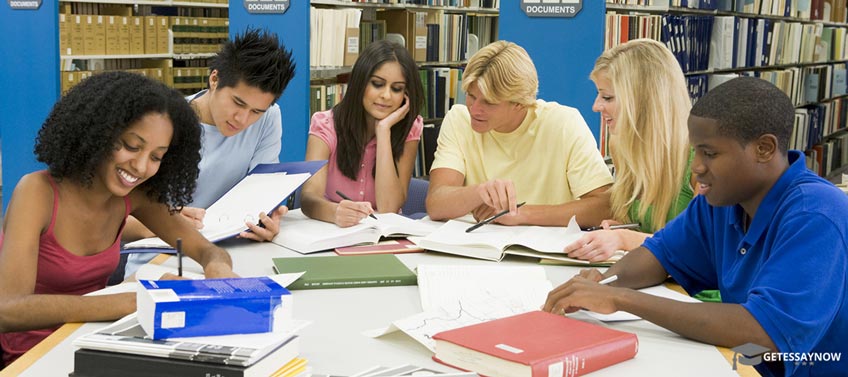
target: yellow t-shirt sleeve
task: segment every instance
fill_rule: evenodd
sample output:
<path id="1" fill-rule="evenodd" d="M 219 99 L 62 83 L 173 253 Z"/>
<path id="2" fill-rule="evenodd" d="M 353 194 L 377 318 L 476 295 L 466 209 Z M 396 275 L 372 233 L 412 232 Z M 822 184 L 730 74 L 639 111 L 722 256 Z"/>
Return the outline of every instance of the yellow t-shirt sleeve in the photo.
<path id="1" fill-rule="evenodd" d="M 570 125 L 564 130 L 573 141 L 569 144 L 573 147 L 568 151 L 566 172 L 569 183 L 572 189 L 572 193 L 575 198 L 580 197 L 593 190 L 613 183 L 612 177 L 597 147 L 597 143 L 585 121 L 576 109 L 570 109 L 567 116 L 568 120 L 564 124 Z"/>
<path id="2" fill-rule="evenodd" d="M 454 105 L 446 115 L 442 122 L 438 137 L 437 148 L 434 157 L 434 161 L 431 167 L 430 171 L 440 168 L 447 168 L 455 170 L 461 174 L 466 175 L 466 162 L 462 147 L 467 144 L 468 132 L 474 132 L 470 130 L 470 116 L 467 109 L 464 105 Z"/>

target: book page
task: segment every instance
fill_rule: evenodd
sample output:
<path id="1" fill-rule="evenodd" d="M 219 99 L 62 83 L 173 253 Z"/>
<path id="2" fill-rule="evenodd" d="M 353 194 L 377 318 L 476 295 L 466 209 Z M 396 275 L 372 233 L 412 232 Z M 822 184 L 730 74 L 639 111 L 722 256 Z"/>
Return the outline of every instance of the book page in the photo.
<path id="1" fill-rule="evenodd" d="M 541 266 L 464 266 L 420 265 L 418 268 L 419 284 L 424 312 L 400 320 L 394 321 L 393 325 L 433 351 L 435 346 L 432 337 L 439 332 L 536 310 L 543 304 L 552 286 Z"/>
<path id="2" fill-rule="evenodd" d="M 207 209 L 203 221 L 204 226 L 199 232 L 207 239 L 214 242 L 233 236 L 247 229 L 244 222 L 259 223 L 259 212 L 268 212 L 274 209 L 279 205 L 312 175 L 308 173 L 294 174 L 289 175 L 284 172 L 272 173 L 250 174 Z M 124 244 L 124 249 L 143 248 L 154 248 L 171 249 L 170 245 L 157 237 L 152 237 Z"/>
<path id="3" fill-rule="evenodd" d="M 509 244 L 516 231 L 525 229 L 527 227 L 517 226 L 513 227 L 493 224 L 483 226 L 471 232 L 465 231 L 474 224 L 461 221 L 451 220 L 446 223 L 422 239 L 414 239 L 415 243 L 425 249 L 466 256 L 498 261 L 503 257 L 503 249 Z"/>
<path id="4" fill-rule="evenodd" d="M 200 232 L 210 240 L 218 240 L 235 234 L 246 229 L 245 222 L 258 224 L 260 212 L 268 212 L 274 209 L 279 205 L 311 176 L 309 173 L 295 174 L 280 173 L 250 174 L 208 208 L 203 221 L 204 227 Z"/>
<path id="5" fill-rule="evenodd" d="M 331 223 L 309 218 L 299 208 L 290 212 L 280 220 L 280 233 L 271 241 L 276 244 L 293 250 L 302 254 L 332 249 L 336 247 L 347 246 L 365 243 L 376 243 L 380 237 L 380 233 L 373 223 L 363 221 L 359 224 L 351 227 L 343 228 Z"/>
<path id="6" fill-rule="evenodd" d="M 562 254 L 564 247 L 579 239 L 585 232 L 582 231 L 576 221 L 576 217 L 572 216 L 567 227 L 551 227 L 533 226 L 527 227 L 519 232 L 512 240 L 512 244 L 524 246 L 543 253 Z"/>
<path id="7" fill-rule="evenodd" d="M 369 217 L 365 218 L 362 223 L 367 223 L 372 224 L 380 230 L 382 236 L 386 237 L 409 236 L 427 236 L 437 229 L 442 224 L 429 221 L 413 220 L 402 215 L 391 213 L 382 213 L 374 215 L 379 218 L 375 220 Z"/>

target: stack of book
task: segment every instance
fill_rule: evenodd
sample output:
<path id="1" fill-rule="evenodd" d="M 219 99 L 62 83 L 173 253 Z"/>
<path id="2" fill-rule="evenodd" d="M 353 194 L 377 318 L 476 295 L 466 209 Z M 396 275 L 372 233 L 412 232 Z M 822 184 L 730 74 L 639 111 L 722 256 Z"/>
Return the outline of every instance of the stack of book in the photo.
<path id="1" fill-rule="evenodd" d="M 292 304 L 290 292 L 283 287 L 285 283 L 280 276 L 198 280 L 141 280 L 138 290 L 137 312 L 95 332 L 74 339 L 75 357 L 73 376 L 200 376 L 297 376 L 307 369 L 305 360 L 297 358 L 299 352 L 297 331 L 309 323 L 291 319 Z"/>
<path id="2" fill-rule="evenodd" d="M 290 330 L 265 333 L 183 338 L 172 338 L 164 340 L 154 340 L 144 331 L 133 314 L 109 326 L 77 338 L 73 343 L 76 350 L 74 356 L 74 371 L 71 375 L 77 377 L 120 376 L 124 377 L 159 376 L 275 376 L 297 376 L 308 370 L 306 360 L 299 357 L 299 338 Z M 306 323 L 299 323 L 298 328 Z"/>

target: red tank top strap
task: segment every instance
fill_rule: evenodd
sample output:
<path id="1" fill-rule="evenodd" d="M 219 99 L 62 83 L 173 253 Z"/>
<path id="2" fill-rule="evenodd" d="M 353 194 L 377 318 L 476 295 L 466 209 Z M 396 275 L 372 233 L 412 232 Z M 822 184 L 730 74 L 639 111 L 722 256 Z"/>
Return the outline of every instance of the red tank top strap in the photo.
<path id="1" fill-rule="evenodd" d="M 44 173 L 48 180 L 51 186 L 53 193 L 53 205 L 50 223 L 45 233 L 48 234 L 52 234 L 57 216 L 57 212 L 59 203 L 59 199 L 58 188 L 53 178 L 48 171 L 45 170 Z"/>
<path id="2" fill-rule="evenodd" d="M 125 218 L 129 216 L 131 213 L 132 208 L 131 203 L 130 196 L 128 195 L 124 197 L 125 207 Z"/>

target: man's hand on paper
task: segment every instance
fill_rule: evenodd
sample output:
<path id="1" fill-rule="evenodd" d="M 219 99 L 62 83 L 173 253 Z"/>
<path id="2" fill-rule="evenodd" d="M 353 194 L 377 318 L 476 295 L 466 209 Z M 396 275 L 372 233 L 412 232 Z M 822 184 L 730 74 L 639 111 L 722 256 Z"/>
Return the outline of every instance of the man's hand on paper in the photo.
<path id="1" fill-rule="evenodd" d="M 484 204 L 494 208 L 495 213 L 508 209 L 510 210 L 510 215 L 517 215 L 517 193 L 513 181 L 509 180 L 495 179 L 479 184 L 476 189 L 479 196 Z"/>
<path id="2" fill-rule="evenodd" d="M 572 313 L 581 309 L 586 309 L 597 313 L 606 314 L 618 311 L 615 302 L 615 292 L 620 289 L 598 283 L 604 278 L 598 269 L 584 269 L 576 276 L 551 291 L 548 296 L 542 310 L 556 314 Z"/>
<path id="3" fill-rule="evenodd" d="M 496 209 L 483 203 L 471 212 L 476 222 L 480 222 L 499 213 Z M 520 215 L 520 207 L 514 215 L 509 214 L 499 217 L 492 222 L 504 225 L 518 225 L 523 224 Z"/>
<path id="4" fill-rule="evenodd" d="M 245 238 L 261 242 L 270 241 L 280 232 L 280 220 L 288 212 L 288 208 L 285 206 L 280 206 L 269 215 L 268 215 L 263 212 L 259 214 L 261 226 L 250 222 L 245 222 L 245 224 L 249 230 L 239 234 L 239 238 Z"/>

